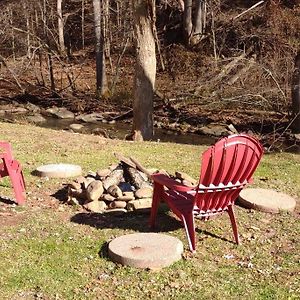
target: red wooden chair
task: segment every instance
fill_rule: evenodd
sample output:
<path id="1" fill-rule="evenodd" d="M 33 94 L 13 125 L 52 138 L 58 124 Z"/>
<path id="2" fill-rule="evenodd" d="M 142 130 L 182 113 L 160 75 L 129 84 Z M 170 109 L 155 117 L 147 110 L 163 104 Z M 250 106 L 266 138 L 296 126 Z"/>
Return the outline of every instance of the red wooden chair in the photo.
<path id="1" fill-rule="evenodd" d="M 203 219 L 207 220 L 209 217 L 226 211 L 229 215 L 236 243 L 240 244 L 233 206 L 240 192 L 247 184 L 252 182 L 252 176 L 263 154 L 263 149 L 259 142 L 254 138 L 244 134 L 239 134 L 223 138 L 203 153 L 200 180 L 198 186 L 194 187 L 188 187 L 183 185 L 163 174 L 155 174 L 151 176 L 154 182 L 154 189 L 150 220 L 150 226 L 154 228 L 159 202 L 162 200 L 166 202 L 170 208 L 183 222 L 191 251 L 195 252 L 196 247 L 195 236 L 195 226 L 194 217 L 197 216 Z"/>
<path id="2" fill-rule="evenodd" d="M 12 149 L 10 143 L 0 141 L 0 158 L 2 161 L 0 164 L 0 179 L 6 176 L 9 176 L 12 184 L 13 189 L 15 194 L 16 202 L 21 205 L 25 203 L 25 184 L 23 175 L 21 165 L 17 160 L 13 159 L 12 153 Z"/>

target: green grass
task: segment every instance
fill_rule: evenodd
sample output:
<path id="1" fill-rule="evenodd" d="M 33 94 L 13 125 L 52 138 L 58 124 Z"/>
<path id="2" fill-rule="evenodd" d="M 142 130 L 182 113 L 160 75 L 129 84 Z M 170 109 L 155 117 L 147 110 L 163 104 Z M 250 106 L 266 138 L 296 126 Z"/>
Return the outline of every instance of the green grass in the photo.
<path id="1" fill-rule="evenodd" d="M 95 136 L 79 135 L 27 126 L 0 123 L 1 134 L 0 139 L 10 141 L 13 145 L 14 155 L 23 163 L 28 195 L 28 205 L 22 209 L 1 203 L 0 212 L 11 212 L 15 218 L 23 216 L 21 221 L 12 226 L 0 227 L 0 275 L 0 299 L 242 299 L 300 299 L 300 293 L 300 233 L 299 210 L 296 214 L 282 213 L 274 215 L 236 208 L 239 230 L 242 237 L 242 245 L 238 246 L 232 243 L 232 233 L 229 218 L 225 215 L 205 223 L 197 220 L 197 253 L 193 256 L 186 250 L 183 259 L 170 267 L 157 271 L 135 269 L 114 264 L 107 257 L 106 245 L 112 238 L 131 232 L 147 231 L 148 215 L 130 214 L 125 217 L 98 216 L 94 226 L 89 225 L 89 215 L 72 207 L 68 207 L 49 195 L 53 194 L 69 180 L 53 179 L 49 181 L 32 176 L 31 172 L 39 165 L 47 163 L 62 162 L 80 164 L 85 172 L 104 167 L 116 161 L 112 152 L 118 152 L 138 158 L 145 166 L 163 168 L 171 172 L 182 170 L 193 176 L 198 177 L 200 163 L 199 157 L 205 146 L 184 145 L 167 143 L 134 143 L 122 141 L 107 141 Z M 300 198 L 300 155 L 287 153 L 265 155 L 255 175 L 255 186 L 272 188 Z M 184 232 L 180 225 L 169 213 L 161 212 L 158 219 L 158 229 L 182 240 L 187 250 L 187 244 Z M 10 192 L 9 181 L 1 181 L 1 194 Z M 78 217 L 84 217 L 86 221 L 79 224 Z"/>

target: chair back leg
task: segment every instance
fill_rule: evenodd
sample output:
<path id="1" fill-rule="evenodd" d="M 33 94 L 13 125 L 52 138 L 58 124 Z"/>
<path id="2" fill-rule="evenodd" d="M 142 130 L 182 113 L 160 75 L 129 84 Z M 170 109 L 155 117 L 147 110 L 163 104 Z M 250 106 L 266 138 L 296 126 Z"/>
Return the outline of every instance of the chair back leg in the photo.
<path id="1" fill-rule="evenodd" d="M 153 228 L 154 228 L 159 204 L 160 203 L 163 192 L 163 186 L 157 183 L 155 183 L 154 186 L 152 202 L 150 220 L 150 227 Z"/>

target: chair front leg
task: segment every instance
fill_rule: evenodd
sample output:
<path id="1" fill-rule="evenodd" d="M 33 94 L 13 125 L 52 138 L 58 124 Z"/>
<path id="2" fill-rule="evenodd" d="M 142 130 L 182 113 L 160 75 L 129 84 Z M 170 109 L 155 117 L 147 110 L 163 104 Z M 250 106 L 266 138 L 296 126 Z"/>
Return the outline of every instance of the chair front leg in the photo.
<path id="1" fill-rule="evenodd" d="M 229 205 L 231 206 L 228 206 L 228 210 L 227 211 L 229 215 L 232 227 L 235 240 L 237 245 L 241 244 L 240 243 L 240 240 L 237 227 L 236 219 L 235 217 L 233 205 Z"/>
<path id="2" fill-rule="evenodd" d="M 192 212 L 188 213 L 189 212 L 181 214 L 181 218 L 185 228 L 186 234 L 188 240 L 189 246 L 191 252 L 194 253 L 196 252 L 196 245 L 195 228 L 194 217 Z"/>
<path id="3" fill-rule="evenodd" d="M 149 223 L 150 223 L 150 227 L 152 228 L 155 226 L 155 222 L 157 214 L 159 204 L 161 200 L 162 194 L 164 190 L 164 188 L 161 184 L 154 182 L 154 187 L 152 200 L 151 213 Z"/>

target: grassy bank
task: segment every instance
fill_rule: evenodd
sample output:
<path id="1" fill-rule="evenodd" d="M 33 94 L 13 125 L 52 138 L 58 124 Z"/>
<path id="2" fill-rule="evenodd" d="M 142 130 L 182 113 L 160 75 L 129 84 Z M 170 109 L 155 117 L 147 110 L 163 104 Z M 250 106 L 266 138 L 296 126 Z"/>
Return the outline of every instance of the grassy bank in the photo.
<path id="1" fill-rule="evenodd" d="M 96 136 L 75 134 L 29 126 L 0 123 L 0 139 L 9 141 L 13 144 L 14 154 L 22 163 L 27 184 L 28 200 L 27 206 L 21 208 L 0 202 L 0 236 L 1 240 L 0 249 L 1 254 L 0 267 L 0 299 L 200 299 L 296 299 L 300 298 L 299 281 L 300 243 L 299 233 L 300 229 L 299 208 L 294 214 L 282 213 L 274 215 L 237 208 L 237 215 L 239 230 L 242 237 L 242 246 L 237 246 L 232 243 L 232 233 L 229 218 L 225 215 L 208 222 L 197 221 L 197 253 L 192 256 L 186 250 L 184 254 L 184 259 L 170 267 L 159 271 L 139 270 L 114 264 L 106 257 L 106 243 L 117 236 L 132 232 L 147 231 L 148 214 L 129 214 L 124 217 L 111 217 L 103 215 L 91 215 L 80 209 L 67 206 L 53 196 L 69 180 L 63 179 L 45 180 L 32 176 L 31 172 L 41 164 L 62 162 L 80 164 L 85 172 L 107 166 L 116 161 L 112 152 L 118 152 L 136 157 L 147 167 L 163 168 L 171 172 L 182 170 L 197 178 L 199 171 L 199 156 L 206 147 L 202 146 L 150 142 L 144 143 L 135 143 L 116 140 L 107 140 Z M 290 153 L 266 154 L 255 175 L 255 186 L 272 188 L 300 198 L 300 156 Z M 187 250 L 184 231 L 178 222 L 168 213 L 161 212 L 158 221 L 158 229 L 182 240 Z M 0 182 L 1 195 L 11 193 L 7 180 Z"/>

